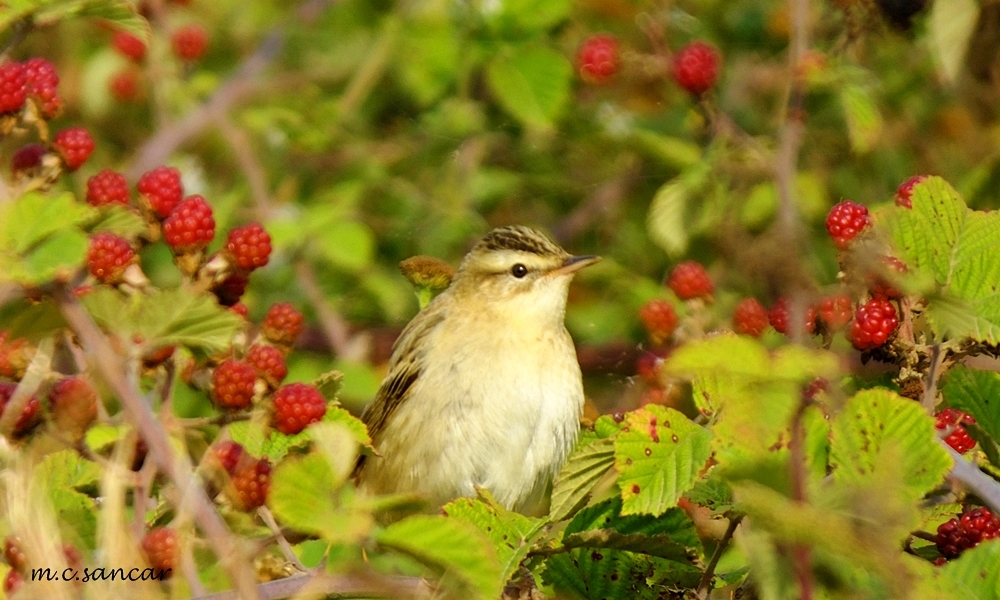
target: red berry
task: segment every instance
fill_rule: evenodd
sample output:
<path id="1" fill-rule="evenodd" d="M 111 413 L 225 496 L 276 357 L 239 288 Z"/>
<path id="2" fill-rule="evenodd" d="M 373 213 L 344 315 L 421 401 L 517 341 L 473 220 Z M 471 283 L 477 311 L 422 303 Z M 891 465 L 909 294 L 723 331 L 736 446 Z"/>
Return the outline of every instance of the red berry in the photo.
<path id="1" fill-rule="evenodd" d="M 274 343 L 286 346 L 292 346 L 303 328 L 303 316 L 290 303 L 276 303 L 270 307 L 262 323 L 262 328 L 265 338 Z"/>
<path id="2" fill-rule="evenodd" d="M 673 307 L 668 301 L 661 299 L 652 299 L 642 306 L 639 312 L 639 316 L 652 342 L 657 345 L 665 343 L 673 334 L 678 324 L 678 318 Z"/>
<path id="3" fill-rule="evenodd" d="M 275 387 L 282 382 L 287 375 L 287 368 L 283 354 L 276 347 L 264 344 L 254 344 L 249 350 L 247 354 L 246 360 L 257 372 L 262 377 L 273 387 Z"/>
<path id="4" fill-rule="evenodd" d="M 12 157 L 11 162 L 11 169 L 14 174 L 30 171 L 39 167 L 46 152 L 46 148 L 40 144 L 36 143 L 30 143 L 17 150 Z"/>
<path id="5" fill-rule="evenodd" d="M 26 339 L 18 338 L 8 341 L 9 332 L 0 330 L 0 376 L 18 380 L 22 378 L 33 354 L 31 347 Z"/>
<path id="6" fill-rule="evenodd" d="M 207 47 L 208 41 L 208 34 L 206 30 L 200 26 L 192 24 L 180 28 L 174 31 L 171 37 L 172 48 L 176 56 L 182 60 L 190 62 L 198 60 L 204 53 Z"/>
<path id="7" fill-rule="evenodd" d="M 231 489 L 230 498 L 239 509 L 249 511 L 264 505 L 269 492 L 272 468 L 266 459 L 261 460 L 247 461 L 236 469 L 231 478 Z"/>
<path id="8" fill-rule="evenodd" d="M 755 337 L 759 337 L 768 326 L 768 316 L 767 311 L 760 302 L 753 298 L 745 298 L 736 305 L 733 315 L 733 322 L 734 330 L 738 333 Z"/>
<path id="9" fill-rule="evenodd" d="M 57 431 L 74 440 L 81 439 L 84 434 L 97 417 L 98 403 L 97 393 L 93 387 L 84 377 L 64 377 L 53 386 L 48 395 L 50 413 Z"/>
<path id="10" fill-rule="evenodd" d="M 231 311 L 232 311 L 239 315 L 245 319 L 247 319 L 249 314 L 249 309 L 247 305 L 241 302 L 237 302 L 229 307 Z"/>
<path id="11" fill-rule="evenodd" d="M 895 199 L 895 204 L 908 209 L 912 209 L 912 193 L 915 186 L 927 178 L 927 175 L 918 175 L 909 178 L 898 187 Z"/>
<path id="12" fill-rule="evenodd" d="M 15 535 L 10 535 L 5 539 L 4 546 L 4 557 L 13 570 L 22 571 L 26 568 L 27 562 L 26 554 L 21 546 L 21 541 L 19 537 Z"/>
<path id="13" fill-rule="evenodd" d="M 668 352 L 661 350 L 651 350 L 642 352 L 638 358 L 636 364 L 636 371 L 646 382 L 652 386 L 661 386 L 662 384 L 659 377 L 664 358 Z"/>
<path id="14" fill-rule="evenodd" d="M 717 50 L 712 46 L 702 41 L 695 41 L 686 46 L 675 54 L 673 64 L 673 74 L 678 85 L 694 95 L 700 95 L 714 86 L 717 80 L 720 60 Z"/>
<path id="15" fill-rule="evenodd" d="M 789 325 L 790 313 L 790 308 L 787 298 L 781 297 L 772 305 L 768 312 L 768 322 L 779 332 L 788 335 L 791 333 Z M 815 329 L 815 323 L 817 315 L 815 307 L 806 307 L 804 316 L 803 329 L 805 333 L 813 333 Z"/>
<path id="16" fill-rule="evenodd" d="M 31 431 L 41 420 L 40 407 L 40 403 L 36 395 L 32 395 L 22 409 L 14 426 L 11 436 L 15 439 L 21 438 Z M 6 382 L 0 382 L 0 416 L 4 412 L 14 393 L 17 387 L 17 384 Z"/>
<path id="17" fill-rule="evenodd" d="M 940 431 L 951 429 L 951 431 L 943 440 L 958 453 L 963 454 L 969 451 L 976 445 L 976 441 L 969 435 L 963 425 L 964 423 L 975 424 L 975 419 L 970 415 L 960 410 L 952 408 L 946 408 L 935 415 L 936 419 L 935 428 Z"/>
<path id="18" fill-rule="evenodd" d="M 23 108 L 27 95 L 26 85 L 27 81 L 24 68 L 19 62 L 8 62 L 0 65 L 0 113 L 11 113 L 18 112 Z"/>
<path id="19" fill-rule="evenodd" d="M 885 277 L 878 273 L 869 273 L 867 279 L 869 290 L 872 296 L 876 298 L 895 299 L 902 296 L 901 291 L 890 281 Z M 886 256 L 881 258 L 881 263 L 885 267 L 885 271 L 893 271 L 899 274 L 903 274 L 907 272 L 907 266 L 896 258 L 891 256 Z"/>
<path id="20" fill-rule="evenodd" d="M 848 296 L 841 295 L 824 298 L 817 307 L 819 317 L 822 321 L 829 332 L 837 331 L 845 327 L 850 321 L 854 313 L 852 301 Z"/>
<path id="21" fill-rule="evenodd" d="M 898 325 L 898 320 L 896 310 L 892 303 L 883 299 L 873 299 L 857 308 L 848 338 L 857 350 L 864 350 L 879 347 L 885 344 Z"/>
<path id="22" fill-rule="evenodd" d="M 176 252 L 180 253 L 191 252 L 205 248 L 212 241 L 215 231 L 215 224 L 212 209 L 201 195 L 193 195 L 186 198 L 178 204 L 163 223 L 164 240 Z"/>
<path id="23" fill-rule="evenodd" d="M 67 169 L 74 171 L 84 164 L 94 150 L 95 144 L 88 131 L 82 127 L 73 127 L 57 133 L 53 139 L 53 146 L 62 157 Z"/>
<path id="24" fill-rule="evenodd" d="M 212 291 L 217 297 L 220 304 L 224 306 L 231 306 L 237 303 L 244 294 L 249 283 L 249 279 L 247 275 L 237 272 L 233 272 L 225 280 L 215 286 Z"/>
<path id="25" fill-rule="evenodd" d="M 151 567 L 165 572 L 164 578 L 170 578 L 170 571 L 175 567 L 179 549 L 178 533 L 174 530 L 166 527 L 157 527 L 149 531 L 142 539 L 141 546 Z"/>
<path id="26" fill-rule="evenodd" d="M 136 260 L 136 254 L 129 241 L 112 233 L 97 233 L 91 237 L 87 258 L 88 267 L 92 275 L 103 283 L 119 283 L 126 268 Z"/>
<path id="27" fill-rule="evenodd" d="M 324 416 L 327 407 L 325 399 L 315 386 L 301 383 L 293 383 L 280 387 L 274 395 L 274 413 L 273 424 L 281 432 L 287 435 L 293 435 L 299 433 L 310 424 L 318 421 Z"/>
<path id="28" fill-rule="evenodd" d="M 949 559 L 957 558 L 963 551 L 976 546 L 984 541 L 1000 537 L 1000 518 L 992 514 L 988 508 L 981 507 L 972 510 L 958 518 L 954 518 L 940 525 L 937 530 L 936 545 L 939 552 L 945 557 Z"/>
<path id="29" fill-rule="evenodd" d="M 128 32 L 120 31 L 115 33 L 113 40 L 113 46 L 123 55 L 136 61 L 140 61 L 144 58 L 146 51 L 146 44 L 138 37 Z"/>
<path id="30" fill-rule="evenodd" d="M 58 115 L 61 110 L 61 101 L 58 95 L 58 88 L 59 78 L 54 65 L 50 62 L 41 58 L 33 58 L 23 63 L 26 80 L 26 86 L 27 96 L 34 99 L 38 104 L 44 119 L 51 119 Z"/>
<path id="31" fill-rule="evenodd" d="M 11 569 L 5 577 L 3 588 L 8 598 L 13 597 L 16 592 L 18 592 L 25 583 L 24 576 L 19 571 Z"/>
<path id="32" fill-rule="evenodd" d="M 803 392 L 803 397 L 810 400 L 814 399 L 819 393 L 828 391 L 829 387 L 829 381 L 823 378 L 816 378 L 811 382 Z"/>
<path id="33" fill-rule="evenodd" d="M 175 206 L 182 201 L 183 191 L 180 172 L 172 167 L 160 166 L 142 175 L 137 184 L 137 189 L 146 200 L 158 218 L 163 219 L 169 216 Z"/>
<path id="34" fill-rule="evenodd" d="M 595 84 L 607 83 L 617 72 L 619 68 L 619 54 L 618 50 L 619 42 L 615 36 L 604 34 L 588 37 L 579 48 L 577 59 L 578 68 L 581 78 L 588 83 Z"/>
<path id="35" fill-rule="evenodd" d="M 138 99 L 141 92 L 139 75 L 131 69 L 127 69 L 114 74 L 109 81 L 109 89 L 113 97 L 120 102 L 132 102 Z"/>
<path id="36" fill-rule="evenodd" d="M 227 359 L 216 368 L 213 374 L 212 396 L 221 408 L 239 410 L 250 407 L 253 396 L 257 375 L 253 366 L 242 360 Z"/>
<path id="37" fill-rule="evenodd" d="M 243 446 L 236 442 L 229 440 L 225 440 L 215 445 L 212 450 L 212 454 L 206 459 L 212 461 L 229 475 L 233 475 L 240 466 L 249 456 L 246 452 Z"/>
<path id="38" fill-rule="evenodd" d="M 267 264 L 272 249 L 270 236 L 259 223 L 252 223 L 245 226 L 232 229 L 228 234 L 226 249 L 237 267 L 243 270 L 248 271 L 261 267 Z"/>
<path id="39" fill-rule="evenodd" d="M 100 206 L 112 204 L 128 205 L 130 200 L 129 187 L 124 175 L 109 169 L 105 169 L 88 179 L 86 197 L 87 202 L 94 206 Z"/>
<path id="40" fill-rule="evenodd" d="M 867 207 L 848 200 L 844 200 L 833 207 L 828 214 L 825 224 L 828 232 L 837 247 L 841 249 L 846 249 L 851 241 L 871 224 L 871 219 Z"/>
<path id="41" fill-rule="evenodd" d="M 667 284 L 681 300 L 687 300 L 711 295 L 714 290 L 714 286 L 705 269 L 700 263 L 693 261 L 686 261 L 677 265 L 672 271 Z"/>

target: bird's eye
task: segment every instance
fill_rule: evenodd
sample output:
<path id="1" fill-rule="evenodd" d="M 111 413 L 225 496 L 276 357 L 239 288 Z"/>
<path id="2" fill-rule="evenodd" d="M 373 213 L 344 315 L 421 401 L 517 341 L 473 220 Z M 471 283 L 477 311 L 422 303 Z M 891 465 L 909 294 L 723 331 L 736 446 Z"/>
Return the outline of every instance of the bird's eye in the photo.
<path id="1" fill-rule="evenodd" d="M 513 266 L 511 270 L 512 275 L 517 278 L 521 278 L 525 277 L 528 273 L 528 269 L 525 265 L 518 263 Z"/>

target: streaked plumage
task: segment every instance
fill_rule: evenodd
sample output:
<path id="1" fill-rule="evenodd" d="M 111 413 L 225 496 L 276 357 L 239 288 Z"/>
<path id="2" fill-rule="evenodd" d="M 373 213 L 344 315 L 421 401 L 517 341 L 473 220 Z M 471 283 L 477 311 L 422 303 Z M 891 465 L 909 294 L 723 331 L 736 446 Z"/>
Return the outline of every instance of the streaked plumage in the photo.
<path id="1" fill-rule="evenodd" d="M 543 235 L 526 227 L 504 227 L 492 231 L 467 254 L 450 285 L 408 324 L 394 346 L 387 376 L 363 416 L 379 455 L 368 457 L 358 468 L 360 487 L 371 493 L 418 492 L 435 505 L 475 493 L 475 486 L 485 487 L 508 508 L 523 509 L 537 499 L 574 444 L 583 403 L 583 389 L 574 347 L 564 324 L 567 289 L 575 271 L 599 259 L 595 257 L 573 257 Z"/>

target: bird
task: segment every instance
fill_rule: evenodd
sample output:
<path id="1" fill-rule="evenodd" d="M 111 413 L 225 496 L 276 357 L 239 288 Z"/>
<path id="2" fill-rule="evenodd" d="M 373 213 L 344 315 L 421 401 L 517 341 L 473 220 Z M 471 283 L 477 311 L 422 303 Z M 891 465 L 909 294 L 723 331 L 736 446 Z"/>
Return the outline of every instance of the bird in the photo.
<path id="1" fill-rule="evenodd" d="M 481 487 L 506 509 L 523 512 L 539 505 L 552 479 L 576 443 L 584 401 L 582 378 L 573 341 L 564 324 L 569 285 L 577 271 L 602 259 L 596 255 L 573 256 L 537 230 L 520 225 L 496 228 L 476 243 L 462 261 L 449 286 L 412 318 L 393 346 L 387 374 L 361 418 L 369 430 L 374 452 L 360 459 L 354 474 L 360 488 L 366 494 L 415 493 L 437 508 L 458 497 L 475 496 Z"/>

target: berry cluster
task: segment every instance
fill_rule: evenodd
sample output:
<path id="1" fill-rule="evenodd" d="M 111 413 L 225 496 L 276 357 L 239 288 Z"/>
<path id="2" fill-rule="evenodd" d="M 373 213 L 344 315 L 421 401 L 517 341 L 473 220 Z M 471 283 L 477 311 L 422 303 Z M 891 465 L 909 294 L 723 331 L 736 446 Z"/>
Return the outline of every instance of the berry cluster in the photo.
<path id="1" fill-rule="evenodd" d="M 854 347 L 860 350 L 866 350 L 883 346 L 898 326 L 899 322 L 895 307 L 889 300 L 874 298 L 866 303 L 858 306 L 848 336 Z"/>
<path id="2" fill-rule="evenodd" d="M 935 414 L 935 428 L 940 431 L 950 430 L 943 440 L 958 453 L 963 454 L 969 451 L 976 445 L 976 441 L 966 431 L 964 424 L 975 424 L 975 419 L 970 415 L 960 410 L 953 408 L 947 408 Z"/>
<path id="3" fill-rule="evenodd" d="M 619 70 L 619 42 L 615 36 L 604 34 L 590 36 L 580 46 L 577 57 L 578 72 L 583 80 L 588 83 L 598 85 L 610 82 Z"/>
<path id="4" fill-rule="evenodd" d="M 1000 537 L 1000 518 L 992 514 L 988 508 L 980 507 L 966 513 L 959 518 L 954 518 L 940 525 L 937 530 L 936 545 L 939 552 L 947 559 L 957 558 L 963 551 L 974 547 L 985 541 Z"/>
<path id="5" fill-rule="evenodd" d="M 659 299 L 654 299 L 647 302 L 639 311 L 639 316 L 650 338 L 654 345 L 662 345 L 672 336 L 678 325 L 678 317 L 672 305 L 667 300 Z"/>
<path id="6" fill-rule="evenodd" d="M 676 82 L 679 86 L 695 96 L 701 96 L 715 85 L 718 78 L 720 59 L 718 51 L 708 43 L 701 41 L 694 41 L 675 53 L 673 61 L 673 75 Z"/>
<path id="7" fill-rule="evenodd" d="M 832 208 L 828 214 L 825 224 L 828 232 L 837 247 L 842 250 L 846 249 L 857 236 L 871 225 L 871 219 L 867 207 L 848 200 L 844 200 Z"/>
<path id="8" fill-rule="evenodd" d="M 677 265 L 672 271 L 667 282 L 668 286 L 680 299 L 685 300 L 711 296 L 714 291 L 713 283 L 704 267 L 700 263 L 693 261 L 686 261 Z"/>

